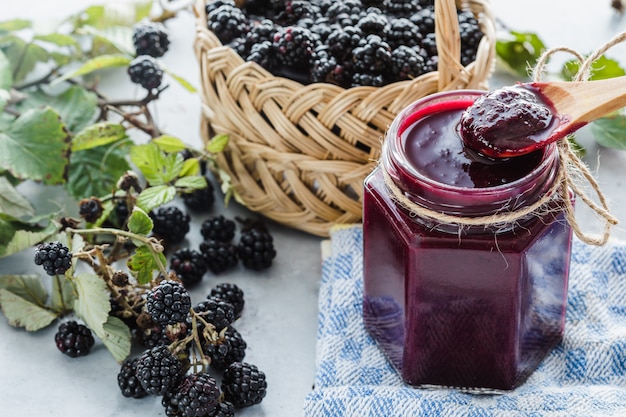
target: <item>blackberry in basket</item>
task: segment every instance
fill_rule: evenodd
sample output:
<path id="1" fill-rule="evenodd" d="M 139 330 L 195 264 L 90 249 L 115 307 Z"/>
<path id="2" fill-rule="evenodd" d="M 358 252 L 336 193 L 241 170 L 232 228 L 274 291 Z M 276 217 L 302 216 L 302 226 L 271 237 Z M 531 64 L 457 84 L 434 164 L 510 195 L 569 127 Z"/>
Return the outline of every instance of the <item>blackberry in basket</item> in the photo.
<path id="1" fill-rule="evenodd" d="M 468 11 L 461 11 L 458 13 L 459 21 L 459 27 L 461 42 L 461 62 L 465 67 L 476 59 L 476 54 L 479 44 L 483 37 L 483 35 L 478 22 L 472 13 Z"/>
<path id="2" fill-rule="evenodd" d="M 248 20 L 242 10 L 233 5 L 227 4 L 223 4 L 210 12 L 208 15 L 208 28 L 215 33 L 222 43 L 226 44 L 238 37 L 247 32 L 248 28 Z"/>
<path id="3" fill-rule="evenodd" d="M 390 70 L 392 79 L 403 80 L 415 78 L 423 74 L 424 72 L 425 59 L 415 48 L 411 48 L 407 46 L 402 45 L 392 51 L 391 56 L 391 65 Z"/>
<path id="4" fill-rule="evenodd" d="M 296 26 L 288 26 L 276 33 L 273 40 L 273 45 L 276 52 L 276 56 L 279 62 L 289 67 L 302 67 L 308 65 L 317 42 L 314 36 L 309 29 Z"/>
<path id="5" fill-rule="evenodd" d="M 368 8 L 366 12 L 359 20 L 355 26 L 365 34 L 379 34 L 385 32 L 389 23 L 389 18 L 385 15 L 382 12 L 379 8 Z"/>
<path id="6" fill-rule="evenodd" d="M 381 36 L 371 34 L 360 41 L 358 46 L 352 51 L 352 61 L 355 68 L 355 72 L 373 75 L 377 75 L 382 74 L 389 66 L 391 62 L 391 49 L 388 43 L 383 40 Z"/>
<path id="7" fill-rule="evenodd" d="M 419 27 L 406 18 L 391 19 L 391 20 L 387 28 L 387 32 L 385 33 L 386 39 L 392 49 L 401 46 L 407 46 L 411 47 L 421 44 L 422 36 Z"/>
<path id="8" fill-rule="evenodd" d="M 255 62 L 267 70 L 272 71 L 277 65 L 277 60 L 274 47 L 271 41 L 263 41 L 262 42 L 254 44 L 251 48 L 246 58 L 246 61 Z"/>
<path id="9" fill-rule="evenodd" d="M 329 52 L 341 62 L 349 61 L 353 51 L 359 44 L 363 38 L 363 32 L 358 27 L 350 26 L 345 27 L 339 27 L 332 31 L 328 36 L 326 43 Z"/>

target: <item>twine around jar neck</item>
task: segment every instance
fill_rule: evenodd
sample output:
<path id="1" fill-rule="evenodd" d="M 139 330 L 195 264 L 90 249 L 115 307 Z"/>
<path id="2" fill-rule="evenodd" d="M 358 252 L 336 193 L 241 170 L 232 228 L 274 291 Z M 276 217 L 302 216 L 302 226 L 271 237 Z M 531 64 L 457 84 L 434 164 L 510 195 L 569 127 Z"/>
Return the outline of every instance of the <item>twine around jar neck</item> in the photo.
<path id="1" fill-rule="evenodd" d="M 395 201 L 406 209 L 413 215 L 427 218 L 443 223 L 464 226 L 479 226 L 492 227 L 517 222 L 533 214 L 540 216 L 545 213 L 550 202 L 555 198 L 559 198 L 564 203 L 564 215 L 576 236 L 582 241 L 588 244 L 600 246 L 606 244 L 610 236 L 611 227 L 617 224 L 618 220 L 611 214 L 605 197 L 589 169 L 572 148 L 569 139 L 565 137 L 557 142 L 559 157 L 558 173 L 552 186 L 548 192 L 535 203 L 507 212 L 499 212 L 492 215 L 474 217 L 453 215 L 442 212 L 434 211 L 412 201 L 395 183 L 383 165 L 382 169 L 384 181 Z M 539 81 L 549 58 L 556 53 L 565 52 L 574 55 L 580 64 L 580 68 L 573 81 L 585 81 L 589 79 L 593 62 L 603 55 L 605 51 L 617 44 L 626 40 L 626 31 L 618 35 L 592 53 L 586 58 L 574 50 L 564 47 L 555 48 L 545 51 L 539 59 L 533 71 L 533 81 Z M 574 193 L 579 199 L 601 218 L 603 225 L 602 233 L 598 236 L 584 232 L 576 219 L 573 201 L 570 197 L 570 192 Z M 590 187 L 597 198 L 598 203 L 584 191 L 586 186 Z M 384 165 L 384 157 L 380 163 Z"/>

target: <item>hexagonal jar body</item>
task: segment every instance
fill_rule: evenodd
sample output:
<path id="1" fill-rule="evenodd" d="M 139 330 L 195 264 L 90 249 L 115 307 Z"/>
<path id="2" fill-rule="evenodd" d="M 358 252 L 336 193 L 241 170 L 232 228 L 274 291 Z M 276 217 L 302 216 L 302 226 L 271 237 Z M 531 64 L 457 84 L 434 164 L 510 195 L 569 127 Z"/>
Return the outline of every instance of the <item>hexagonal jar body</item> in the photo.
<path id="1" fill-rule="evenodd" d="M 483 92 L 459 91 L 436 94 L 417 101 L 398 115 L 389 130 L 383 148 L 382 162 L 365 180 L 363 223 L 364 257 L 364 299 L 363 314 L 365 326 L 406 383 L 421 386 L 435 385 L 485 390 L 510 390 L 520 385 L 563 336 L 572 231 L 564 216 L 565 204 L 556 197 L 544 204 L 540 213 L 534 213 L 512 222 L 490 225 L 461 226 L 417 214 L 390 192 L 391 184 L 417 206 L 453 216 L 480 217 L 524 208 L 536 203 L 552 190 L 558 171 L 558 151 L 554 145 L 524 158 L 518 157 L 503 161 L 487 161 L 463 148 L 458 130 L 460 113 Z"/>

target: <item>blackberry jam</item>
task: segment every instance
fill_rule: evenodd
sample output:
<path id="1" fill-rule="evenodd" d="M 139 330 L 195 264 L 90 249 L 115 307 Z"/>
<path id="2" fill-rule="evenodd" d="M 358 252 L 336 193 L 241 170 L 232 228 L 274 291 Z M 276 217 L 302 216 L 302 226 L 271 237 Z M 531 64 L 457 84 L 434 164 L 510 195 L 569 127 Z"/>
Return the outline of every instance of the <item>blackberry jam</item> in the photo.
<path id="1" fill-rule="evenodd" d="M 419 386 L 446 386 L 483 390 L 510 390 L 520 385 L 563 336 L 572 231 L 564 216 L 565 204 L 557 198 L 549 199 L 540 210 L 515 220 L 498 223 L 472 224 L 440 219 L 481 219 L 512 212 L 537 204 L 554 189 L 559 164 L 557 148 L 551 145 L 527 155 L 497 160 L 480 156 L 464 146 L 459 132 L 461 113 L 484 92 L 459 91 L 435 94 L 414 103 L 398 114 L 387 133 L 381 163 L 365 180 L 363 223 L 364 237 L 364 296 L 363 315 L 366 328 L 407 384 Z M 433 216 L 420 214 L 416 207 L 430 210 Z M 399 202 L 398 193 L 411 204 Z"/>

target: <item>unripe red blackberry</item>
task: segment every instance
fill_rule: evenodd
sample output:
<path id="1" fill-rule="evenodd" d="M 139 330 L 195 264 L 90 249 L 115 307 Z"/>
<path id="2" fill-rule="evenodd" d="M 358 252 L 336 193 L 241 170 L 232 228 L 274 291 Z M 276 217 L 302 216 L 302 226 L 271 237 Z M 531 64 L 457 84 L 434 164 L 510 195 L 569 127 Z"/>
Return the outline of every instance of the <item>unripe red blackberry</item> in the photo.
<path id="1" fill-rule="evenodd" d="M 267 384 L 265 374 L 254 365 L 243 362 L 235 362 L 228 367 L 223 375 L 221 388 L 225 399 L 233 404 L 237 408 L 241 408 L 259 404 L 266 395 Z"/>
<path id="2" fill-rule="evenodd" d="M 185 322 L 189 313 L 191 306 L 191 299 L 188 292 L 182 283 L 170 280 L 167 280 L 160 283 L 149 291 L 146 297 L 146 310 L 154 322 L 163 326 L 170 324 Z"/>
<path id="3" fill-rule="evenodd" d="M 63 274 L 72 266 L 72 254 L 67 246 L 58 241 L 42 243 L 35 247 L 34 262 L 38 265 L 42 265 L 46 273 L 51 276 L 59 274 Z"/>
<path id="4" fill-rule="evenodd" d="M 85 356 L 89 353 L 95 342 L 91 330 L 84 325 L 80 324 L 72 320 L 60 324 L 57 332 L 55 335 L 55 342 L 58 349 L 64 354 L 74 358 L 74 357 Z"/>

